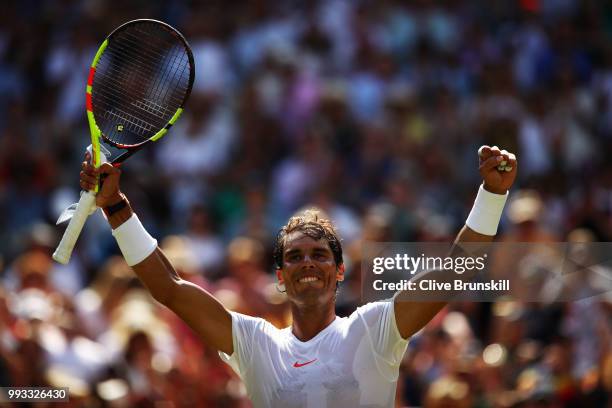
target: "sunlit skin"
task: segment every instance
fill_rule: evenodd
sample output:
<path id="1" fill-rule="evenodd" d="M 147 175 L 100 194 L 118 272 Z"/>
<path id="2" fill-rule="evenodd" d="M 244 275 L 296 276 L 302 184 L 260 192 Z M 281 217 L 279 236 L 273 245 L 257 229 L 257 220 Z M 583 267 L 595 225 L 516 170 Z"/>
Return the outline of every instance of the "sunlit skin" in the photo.
<path id="1" fill-rule="evenodd" d="M 336 265 L 333 254 L 326 239 L 315 240 L 298 231 L 296 231 L 286 236 L 283 254 L 283 269 L 277 269 L 277 276 L 280 284 L 285 286 L 287 296 L 290 302 L 293 315 L 292 332 L 298 339 L 306 341 L 328 326 L 335 318 L 335 299 L 337 282 L 344 280 L 344 264 Z"/>
<path id="2" fill-rule="evenodd" d="M 292 332 L 299 340 L 306 341 L 314 337 L 335 319 L 335 298 L 336 282 L 344 279 L 344 266 L 335 264 L 331 250 L 326 239 L 315 241 L 296 231 L 285 238 L 283 266 L 276 271 L 279 283 L 285 285 L 293 314 Z M 180 277 L 159 247 L 139 264 L 132 266 L 135 272 L 156 300 L 171 309 L 187 323 L 208 346 L 230 355 L 234 352 L 231 314 L 220 302 L 204 289 Z M 517 173 L 517 161 L 515 155 L 495 146 L 482 146 L 479 150 L 479 172 L 482 177 L 484 189 L 495 194 L 505 194 L 513 184 Z M 406 291 L 395 296 L 394 311 L 397 327 L 403 338 L 408 338 L 423 328 L 446 305 L 445 301 L 427 302 L 411 301 L 412 292 Z M 107 163 L 98 168 L 91 166 L 89 154 L 81 165 L 80 186 L 86 190 L 92 190 L 97 184 L 101 173 L 107 176 L 100 191 L 96 196 L 96 206 L 103 208 L 114 205 L 126 197 L 119 189 L 120 170 Z M 491 242 L 494 236 L 483 235 L 464 226 L 456 237 L 456 242 Z M 114 230 L 132 217 L 133 211 L 129 204 L 107 218 L 110 225 Z M 501 161 L 506 161 L 513 170 L 509 172 L 496 170 Z M 299 282 L 300 278 L 309 274 L 319 279 L 312 282 Z"/>

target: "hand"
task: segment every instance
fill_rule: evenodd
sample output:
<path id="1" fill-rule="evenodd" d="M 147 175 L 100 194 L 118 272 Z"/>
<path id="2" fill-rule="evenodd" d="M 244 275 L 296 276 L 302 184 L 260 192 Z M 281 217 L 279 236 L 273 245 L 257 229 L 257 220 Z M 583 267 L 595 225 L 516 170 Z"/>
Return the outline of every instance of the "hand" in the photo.
<path id="1" fill-rule="evenodd" d="M 117 168 L 113 167 L 110 163 L 104 163 L 97 169 L 90 163 L 91 159 L 91 154 L 85 153 L 85 161 L 82 162 L 82 170 L 80 173 L 80 187 L 85 190 L 93 190 L 99 181 L 100 175 L 107 175 L 101 187 L 96 196 L 96 205 L 102 208 L 110 206 L 117 203 L 123 199 L 123 195 L 119 189 L 119 183 L 121 171 Z"/>
<path id="2" fill-rule="evenodd" d="M 516 179 L 517 171 L 517 161 L 515 155 L 505 150 L 501 150 L 496 146 L 491 147 L 484 144 L 479 150 L 479 171 L 483 179 L 483 184 L 485 189 L 490 192 L 498 194 L 505 194 L 510 188 Z M 499 170 L 497 168 L 503 160 L 506 162 L 506 166 L 511 168 L 511 171 Z"/>

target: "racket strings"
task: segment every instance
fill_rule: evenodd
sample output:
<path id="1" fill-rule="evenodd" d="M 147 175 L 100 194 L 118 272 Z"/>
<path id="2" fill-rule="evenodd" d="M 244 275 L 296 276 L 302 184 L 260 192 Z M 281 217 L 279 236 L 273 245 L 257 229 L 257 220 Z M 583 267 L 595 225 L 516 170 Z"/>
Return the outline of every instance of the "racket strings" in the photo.
<path id="1" fill-rule="evenodd" d="M 124 123 L 128 130 L 147 132 L 151 131 L 153 129 L 153 125 L 133 115 L 118 108 L 114 109 L 116 110 L 111 111 L 107 111 L 103 114 L 106 119 L 117 122 Z"/>
<path id="2" fill-rule="evenodd" d="M 134 105 L 143 109 L 147 110 L 154 106 L 157 107 L 149 111 L 153 113 L 161 114 L 163 119 L 167 113 L 171 111 L 171 107 L 168 105 L 162 105 L 144 97 L 140 100 L 133 101 Z M 100 97 L 109 99 L 109 102 L 115 100 L 111 97 L 115 94 L 115 87 L 110 86 L 103 80 L 98 84 L 100 93 Z M 105 76 L 107 80 L 112 77 L 116 80 L 127 82 L 131 82 L 134 78 L 129 76 L 129 78 L 110 68 L 109 69 L 111 77 L 102 73 L 95 74 Z M 167 99 L 170 99 L 171 105 L 180 105 L 182 99 L 177 95 L 172 95 L 168 96 L 164 95 Z M 176 89 L 183 92 L 187 89 L 178 87 Z"/>
<path id="3" fill-rule="evenodd" d="M 114 77 L 109 77 L 108 76 L 101 73 L 95 75 L 99 75 L 106 76 L 111 79 L 107 79 L 110 80 L 119 80 L 123 81 L 128 82 L 132 80 L 132 78 L 130 78 L 126 77 L 118 72 L 117 72 L 111 75 L 114 75 Z M 115 88 L 110 86 L 103 81 L 101 81 L 98 85 L 101 89 L 101 90 L 113 92 Z M 171 96 L 174 98 L 174 102 L 176 103 L 180 103 L 181 99 L 177 96 Z M 182 90 L 185 91 L 185 89 Z"/>
<path id="4" fill-rule="evenodd" d="M 151 98 L 158 100 L 168 100 L 168 92 L 172 87 L 176 88 L 176 85 L 172 86 L 162 86 L 168 83 L 171 72 L 176 69 L 172 64 L 175 64 L 176 56 L 176 52 L 174 56 L 171 63 L 168 63 L 168 57 L 163 63 L 170 68 L 163 71 L 163 76 L 157 75 L 157 80 L 152 84 L 149 83 L 148 87 L 151 89 Z M 163 114 L 173 110 L 167 107 L 163 109 L 159 109 L 162 105 L 158 103 L 154 104 L 159 107 L 156 109 L 150 109 L 151 105 L 151 99 L 147 99 L 143 93 L 141 100 L 136 100 L 134 105 L 138 107 L 143 107 L 151 113 L 159 113 Z M 128 78 L 122 78 L 126 83 L 130 83 L 134 82 L 142 84 L 147 84 L 148 78 L 143 78 L 137 70 L 130 70 Z M 174 100 L 175 103 L 180 103 L 181 98 L 175 95 Z M 150 71 L 143 70 L 145 75 L 151 75 Z M 128 55 L 120 54 L 123 59 Z M 184 87 L 177 90 L 184 90 L 187 88 Z M 160 119 L 168 119 L 162 116 Z"/>
<path id="5" fill-rule="evenodd" d="M 122 145 L 134 145 L 142 143 L 154 135 L 165 126 L 182 104 L 190 88 L 191 62 L 184 44 L 176 35 L 161 25 L 149 22 L 144 22 L 127 28 L 111 38 L 97 65 L 92 88 L 92 102 L 95 119 L 103 134 L 111 142 Z"/>

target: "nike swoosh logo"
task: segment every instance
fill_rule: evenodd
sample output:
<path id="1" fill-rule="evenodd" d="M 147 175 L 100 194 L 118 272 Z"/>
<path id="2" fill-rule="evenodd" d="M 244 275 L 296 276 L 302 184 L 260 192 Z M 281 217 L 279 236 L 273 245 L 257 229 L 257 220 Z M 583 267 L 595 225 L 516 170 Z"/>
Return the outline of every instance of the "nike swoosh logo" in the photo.
<path id="1" fill-rule="evenodd" d="M 294 368 L 299 368 L 305 366 L 314 362 L 318 360 L 317 359 L 313 359 L 313 360 L 303 363 L 299 363 L 296 361 L 293 365 Z"/>

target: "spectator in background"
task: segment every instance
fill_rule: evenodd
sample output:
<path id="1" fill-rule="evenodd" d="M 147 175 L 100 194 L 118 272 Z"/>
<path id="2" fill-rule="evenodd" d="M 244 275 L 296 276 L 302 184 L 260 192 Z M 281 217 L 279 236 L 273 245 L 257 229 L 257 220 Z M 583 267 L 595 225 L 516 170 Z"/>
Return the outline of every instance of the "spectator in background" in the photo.
<path id="1" fill-rule="evenodd" d="M 545 230 L 541 223 L 541 219 L 544 209 L 540 194 L 532 190 L 525 190 L 516 192 L 509 204 L 508 211 L 508 217 L 513 225 L 503 237 L 503 242 L 546 242 L 550 243 L 559 241 L 559 237 L 555 236 L 551 233 Z"/>
<path id="2" fill-rule="evenodd" d="M 189 252 L 193 255 L 195 263 L 194 267 L 203 275 L 209 277 L 218 276 L 223 262 L 224 248 L 222 242 L 214 231 L 210 212 L 200 205 L 194 205 L 189 212 L 188 227 L 185 235 L 186 243 L 189 247 Z"/>
<path id="3" fill-rule="evenodd" d="M 156 171 L 136 172 L 126 163 L 123 181 L 130 181 L 145 221 L 158 227 L 159 237 L 195 235 L 182 220 L 195 203 L 210 202 L 217 226 L 207 233 L 206 241 L 227 244 L 240 235 L 256 239 L 270 253 L 274 229 L 289 212 L 319 200 L 353 215 L 356 239 L 345 250 L 354 267 L 338 296 L 347 315 L 358 305 L 361 291 L 357 245 L 364 239 L 395 240 L 440 239 L 462 222 L 472 200 L 470 174 L 455 171 L 473 160 L 466 154 L 482 143 L 509 146 L 524 158 L 518 188 L 538 190 L 541 212 L 530 222 L 505 221 L 502 226 L 507 241 L 530 239 L 560 240 L 578 227 L 589 230 L 599 242 L 612 238 L 612 174 L 605 161 L 612 153 L 612 55 L 609 4 L 595 1 L 491 2 L 387 2 L 316 1 L 305 4 L 264 1 L 242 4 L 226 2 L 123 2 L 121 8 L 110 2 L 51 1 L 34 3 L 6 0 L 0 18 L 0 265 L 6 306 L 0 344 L 6 366 L 3 384 L 26 385 L 43 384 L 50 369 L 44 349 L 31 334 L 36 323 L 19 315 L 11 300 L 17 289 L 16 259 L 32 254 L 32 245 L 21 238 L 37 223 L 54 224 L 53 198 L 59 191 L 77 198 L 78 189 L 74 171 L 85 147 L 84 86 L 95 47 L 117 25 L 133 18 L 159 18 L 179 28 L 193 46 L 198 71 L 192 100 L 171 135 L 152 151 Z M 442 359 L 443 347 L 428 347 L 431 332 L 439 333 L 443 319 L 430 323 L 406 356 L 404 402 L 421 405 L 439 377 L 447 384 L 469 383 L 470 395 L 483 405 L 526 406 L 537 404 L 537 397 L 522 400 L 509 396 L 535 378 L 530 371 L 518 381 L 518 374 L 537 362 L 559 337 L 546 338 L 530 329 L 553 322 L 550 331 L 572 340 L 572 373 L 579 406 L 606 406 L 612 391 L 610 349 L 610 302 L 604 298 L 565 306 L 554 317 L 536 308 L 456 305 L 450 308 L 466 317 L 474 331 L 472 375 L 428 370 L 429 362 Z M 126 266 L 116 259 L 106 230 L 90 224 L 68 269 L 55 266 L 43 274 L 28 273 L 27 282 L 45 282 L 45 295 L 54 298 L 75 294 L 76 319 L 87 339 L 98 342 L 111 325 L 111 315 L 134 283 L 119 271 Z M 171 323 L 171 334 L 180 343 L 186 362 L 174 362 L 162 397 L 192 405 L 244 405 L 244 390 L 212 356 L 192 344 L 183 323 Z M 130 403 L 132 384 L 111 379 L 72 382 L 73 399 L 86 403 Z M 287 166 L 309 174 L 314 171 L 322 182 L 308 187 L 282 180 L 277 171 Z M 508 357 L 495 367 L 481 357 L 492 341 L 504 345 Z M 207 282 L 211 290 L 229 275 L 226 256 Z M 274 184 L 289 185 L 291 195 L 281 207 L 271 193 Z M 315 128 L 321 138 L 309 148 L 297 140 Z M 258 282 L 273 268 L 270 258 L 258 262 Z M 38 312 L 46 297 L 33 296 L 28 310 Z M 33 245 L 49 259 L 52 244 Z M 237 299 L 235 286 L 226 285 L 226 299 Z M 556 395 L 548 393 L 545 404 L 562 404 Z M 114 358 L 124 355 L 124 344 L 115 348 Z M 47 319 L 46 324 L 60 328 L 60 322 Z M 308 148 L 316 152 L 306 161 Z"/>
<path id="4" fill-rule="evenodd" d="M 174 136 L 160 147 L 157 158 L 158 166 L 167 177 L 173 181 L 170 186 L 173 198 L 172 205 L 175 214 L 183 213 L 195 204 L 207 193 L 206 184 L 196 182 L 203 177 L 217 175 L 228 163 L 234 141 L 236 137 L 232 111 L 222 104 L 219 94 L 210 92 L 198 94 L 196 91 L 190 98 L 190 108 L 185 114 L 185 118 L 177 123 L 173 130 Z"/>

